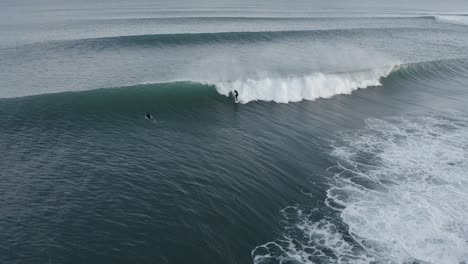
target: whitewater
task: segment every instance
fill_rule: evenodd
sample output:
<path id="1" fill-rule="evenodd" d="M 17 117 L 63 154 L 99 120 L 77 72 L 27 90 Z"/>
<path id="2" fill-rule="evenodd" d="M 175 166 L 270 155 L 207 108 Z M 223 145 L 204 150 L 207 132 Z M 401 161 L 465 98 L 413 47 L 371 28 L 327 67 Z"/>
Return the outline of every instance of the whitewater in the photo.
<path id="1" fill-rule="evenodd" d="M 239 92 L 239 102 L 244 103 L 257 100 L 268 101 L 273 101 L 279 103 L 297 102 L 303 100 L 314 100 L 320 98 L 328 98 L 335 95 L 344 94 L 349 94 L 354 90 L 371 86 L 380 86 L 380 79 L 385 77 L 391 72 L 392 66 L 386 69 L 378 69 L 373 71 L 352 73 L 332 74 L 315 73 L 307 76 L 297 77 L 253 79 L 239 80 L 231 82 L 214 83 L 218 92 L 223 95 L 227 96 L 235 90 Z"/>
<path id="2" fill-rule="evenodd" d="M 337 159 L 337 165 L 328 169 L 335 172 L 331 185 L 327 192 L 326 206 L 338 212 L 342 223 L 332 220 L 312 221 L 319 212 L 306 213 L 299 207 L 286 208 L 283 213 L 286 218 L 294 218 L 294 223 L 279 240 L 257 247 L 252 253 L 256 263 L 264 263 L 269 259 L 276 259 L 280 261 L 296 260 L 302 263 L 315 263 L 314 259 L 340 263 L 465 263 L 468 259 L 468 230 L 467 213 L 468 195 L 463 191 L 468 185 L 466 175 L 467 139 L 466 116 L 458 113 L 450 113 L 446 115 L 434 114 L 430 115 L 397 117 L 384 120 L 368 120 L 364 130 L 357 132 L 346 132 L 340 135 L 341 139 L 333 143 L 333 150 L 331 155 Z M 346 232 L 339 231 L 339 225 L 347 225 Z M 333 252 L 332 257 L 326 252 Z"/>

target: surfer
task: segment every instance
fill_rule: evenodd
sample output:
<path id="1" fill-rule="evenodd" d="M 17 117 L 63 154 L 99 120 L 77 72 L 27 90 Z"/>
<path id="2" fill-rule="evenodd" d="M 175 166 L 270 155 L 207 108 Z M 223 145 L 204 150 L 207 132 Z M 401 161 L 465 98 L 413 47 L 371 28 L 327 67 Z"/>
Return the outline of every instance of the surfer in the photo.
<path id="1" fill-rule="evenodd" d="M 151 114 L 147 113 L 146 114 L 145 118 L 147 118 L 149 120 L 154 120 L 153 116 Z"/>
<path id="2" fill-rule="evenodd" d="M 235 101 L 238 102 L 238 94 L 237 90 L 234 90 Z"/>

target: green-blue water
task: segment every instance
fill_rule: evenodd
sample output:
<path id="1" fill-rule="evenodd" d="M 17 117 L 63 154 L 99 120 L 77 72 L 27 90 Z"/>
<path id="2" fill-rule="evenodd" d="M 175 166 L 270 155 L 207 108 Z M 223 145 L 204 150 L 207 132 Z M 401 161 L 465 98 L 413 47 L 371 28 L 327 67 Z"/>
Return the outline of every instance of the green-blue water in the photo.
<path id="1" fill-rule="evenodd" d="M 413 3 L 378 4 L 332 3 L 179 3 L 138 2 L 64 3 L 60 1 L 22 4 L 6 1 L 0 4 L 0 231 L 0 263 L 464 263 L 468 261 L 468 174 L 468 57 L 468 18 L 462 13 L 468 9 L 465 3 L 448 3 L 445 9 Z M 231 93 L 238 90 L 240 103 L 235 103 Z M 145 113 L 153 114 L 155 121 L 145 119 Z"/>

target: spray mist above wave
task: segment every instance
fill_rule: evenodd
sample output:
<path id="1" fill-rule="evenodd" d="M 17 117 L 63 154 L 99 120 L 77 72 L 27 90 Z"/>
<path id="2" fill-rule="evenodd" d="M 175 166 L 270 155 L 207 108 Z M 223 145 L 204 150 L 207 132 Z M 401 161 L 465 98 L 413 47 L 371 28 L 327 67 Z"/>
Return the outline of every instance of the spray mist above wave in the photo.
<path id="1" fill-rule="evenodd" d="M 339 142 L 335 142 L 332 156 L 338 160 L 336 167 L 329 169 L 334 172 L 334 177 L 327 192 L 326 209 L 306 210 L 298 206 L 286 208 L 283 213 L 288 223 L 286 230 L 282 237 L 276 241 L 267 243 L 256 248 L 251 252 L 255 263 L 283 263 L 287 261 L 296 261 L 303 263 L 442 263 L 452 264 L 466 263 L 468 259 L 468 195 L 466 191 L 468 184 L 467 172 L 468 168 L 468 116 L 456 113 L 445 115 L 408 116 L 383 120 L 368 120 L 366 130 L 355 132 L 343 133 Z M 331 215 L 330 211 L 337 213 L 331 218 L 322 215 Z"/>
<path id="2" fill-rule="evenodd" d="M 400 62 L 385 54 L 371 50 L 366 50 L 344 43 L 321 43 L 307 43 L 285 44 L 285 47 L 278 47 L 278 44 L 264 47 L 261 52 L 248 52 L 248 57 L 234 57 L 223 54 L 214 55 L 191 66 L 185 75 L 190 76 L 188 80 L 205 84 L 214 85 L 220 94 L 227 96 L 236 89 L 239 93 L 239 102 L 244 103 L 260 100 L 265 101 L 272 101 L 280 103 L 296 102 L 304 100 L 314 100 L 320 98 L 327 98 L 340 94 L 348 94 L 357 89 L 380 85 L 380 79 L 389 75 Z"/>

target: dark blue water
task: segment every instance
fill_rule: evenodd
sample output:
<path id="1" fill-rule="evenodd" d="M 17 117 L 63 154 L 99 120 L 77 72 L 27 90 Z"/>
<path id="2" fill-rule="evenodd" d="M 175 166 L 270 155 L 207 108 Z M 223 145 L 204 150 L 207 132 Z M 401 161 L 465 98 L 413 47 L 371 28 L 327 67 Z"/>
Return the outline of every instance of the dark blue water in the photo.
<path id="1" fill-rule="evenodd" d="M 0 35 L 0 250 L 0 262 L 11 263 L 465 263 L 468 259 L 468 198 L 466 194 L 468 162 L 468 87 L 468 20 L 461 13 L 446 13 L 465 7 L 463 3 L 452 3 L 453 9 L 419 8 L 416 2 L 405 7 L 377 5 L 365 8 L 356 3 L 340 7 L 315 3 L 204 4 L 196 5 L 141 2 L 132 4 L 104 2 L 100 4 L 54 2 L 24 5 L 7 2 L 1 4 Z M 238 90 L 240 103 L 235 103 L 231 93 Z M 145 120 L 145 113 L 153 114 L 155 121 Z"/>

